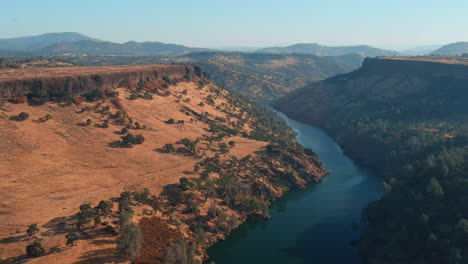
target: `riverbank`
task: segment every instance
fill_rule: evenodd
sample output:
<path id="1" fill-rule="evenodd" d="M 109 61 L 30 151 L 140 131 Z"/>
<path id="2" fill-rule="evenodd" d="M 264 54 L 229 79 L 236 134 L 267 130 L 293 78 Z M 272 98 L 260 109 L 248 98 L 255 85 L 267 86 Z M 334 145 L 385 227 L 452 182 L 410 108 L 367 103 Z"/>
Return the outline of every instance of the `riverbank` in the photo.
<path id="1" fill-rule="evenodd" d="M 358 238 L 361 230 L 356 223 L 360 222 L 362 209 L 371 202 L 381 197 L 381 179 L 375 175 L 367 168 L 358 165 L 345 155 L 337 143 L 319 128 L 307 125 L 288 118 L 284 114 L 278 113 L 297 133 L 297 139 L 303 146 L 314 150 L 330 173 L 320 184 L 307 187 L 306 189 L 291 191 L 280 200 L 274 203 L 270 210 L 271 220 L 250 222 L 243 224 L 224 241 L 219 243 L 207 251 L 211 259 L 217 263 L 223 264 L 238 263 L 290 263 L 294 264 L 311 263 L 361 263 L 357 248 L 352 246 L 350 242 Z"/>

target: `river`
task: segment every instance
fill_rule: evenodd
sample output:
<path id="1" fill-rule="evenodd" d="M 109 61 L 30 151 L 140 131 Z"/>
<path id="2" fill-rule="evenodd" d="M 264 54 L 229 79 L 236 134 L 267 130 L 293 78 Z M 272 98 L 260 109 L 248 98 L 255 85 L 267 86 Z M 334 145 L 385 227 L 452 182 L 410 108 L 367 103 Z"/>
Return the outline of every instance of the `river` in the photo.
<path id="1" fill-rule="evenodd" d="M 277 113 L 298 133 L 297 139 L 304 146 L 310 148 L 317 153 L 320 159 L 331 173 L 322 180 L 321 184 L 312 185 L 305 189 L 291 191 L 278 201 L 273 204 L 270 210 L 272 220 L 251 221 L 243 224 L 236 230 L 231 233 L 225 241 L 220 242 L 208 250 L 209 257 L 218 264 L 258 264 L 262 263 L 273 264 L 350 264 L 361 263 L 357 248 L 349 243 L 358 238 L 363 225 L 354 223 L 360 223 L 363 208 L 369 203 L 377 199 L 382 195 L 381 190 L 382 180 L 365 167 L 359 166 L 346 156 L 335 141 L 319 128 L 301 123 L 290 119 L 281 113 Z"/>

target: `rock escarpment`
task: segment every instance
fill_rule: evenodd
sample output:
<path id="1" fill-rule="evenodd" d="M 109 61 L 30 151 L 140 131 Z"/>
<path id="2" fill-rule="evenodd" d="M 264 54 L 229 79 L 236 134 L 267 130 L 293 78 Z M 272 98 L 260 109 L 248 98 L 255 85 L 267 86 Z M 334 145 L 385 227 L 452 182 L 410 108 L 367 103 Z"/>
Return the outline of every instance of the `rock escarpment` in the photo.
<path id="1" fill-rule="evenodd" d="M 79 95 L 97 89 L 113 89 L 125 86 L 129 83 L 148 82 L 154 82 L 165 77 L 173 79 L 200 77 L 210 77 L 197 66 L 193 65 L 132 65 L 130 66 L 94 67 L 78 67 L 37 68 L 19 69 L 6 69 L 0 71 L 0 97 L 5 98 L 9 98 L 17 96 L 23 96 L 32 92 L 67 92 L 73 95 Z"/>

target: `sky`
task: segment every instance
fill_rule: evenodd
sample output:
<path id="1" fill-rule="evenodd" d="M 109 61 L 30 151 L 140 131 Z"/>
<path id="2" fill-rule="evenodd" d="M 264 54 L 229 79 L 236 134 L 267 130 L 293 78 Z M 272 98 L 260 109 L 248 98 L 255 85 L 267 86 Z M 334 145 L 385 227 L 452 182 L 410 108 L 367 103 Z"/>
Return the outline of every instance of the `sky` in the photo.
<path id="1" fill-rule="evenodd" d="M 6 38 L 35 35 L 52 32 L 78 32 L 98 39 L 122 43 L 130 40 L 139 41 L 157 41 L 199 47 L 246 46 L 260 47 L 269 46 L 282 46 L 297 43 L 318 43 L 331 46 L 365 44 L 383 47 L 407 47 L 423 45 L 445 44 L 460 41 L 468 40 L 468 17 L 465 13 L 468 9 L 468 1 L 464 0 L 281 0 L 164 0 L 0 0 L 0 38 Z"/>

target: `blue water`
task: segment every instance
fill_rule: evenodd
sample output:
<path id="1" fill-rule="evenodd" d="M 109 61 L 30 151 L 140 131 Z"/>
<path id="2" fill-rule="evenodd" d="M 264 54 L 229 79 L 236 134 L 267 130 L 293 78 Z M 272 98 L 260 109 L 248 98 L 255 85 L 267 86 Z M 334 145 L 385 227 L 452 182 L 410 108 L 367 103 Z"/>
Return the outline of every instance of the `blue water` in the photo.
<path id="1" fill-rule="evenodd" d="M 226 241 L 221 242 L 208 250 L 209 257 L 218 264 L 254 264 L 265 263 L 272 264 L 281 263 L 302 264 L 306 263 L 325 264 L 348 264 L 361 263 L 356 247 L 350 245 L 351 241 L 358 238 L 363 225 L 357 227 L 352 223 L 360 223 L 362 210 L 368 203 L 377 199 L 381 196 L 381 179 L 369 170 L 354 163 L 350 158 L 345 155 L 335 141 L 319 128 L 294 121 L 279 113 L 298 134 L 297 139 L 304 146 L 310 148 L 317 153 L 320 159 L 331 173 L 323 179 L 322 183 L 300 190 L 292 190 L 279 201 L 274 203 L 270 211 L 272 220 L 252 221 L 244 224 L 230 234 Z"/>

